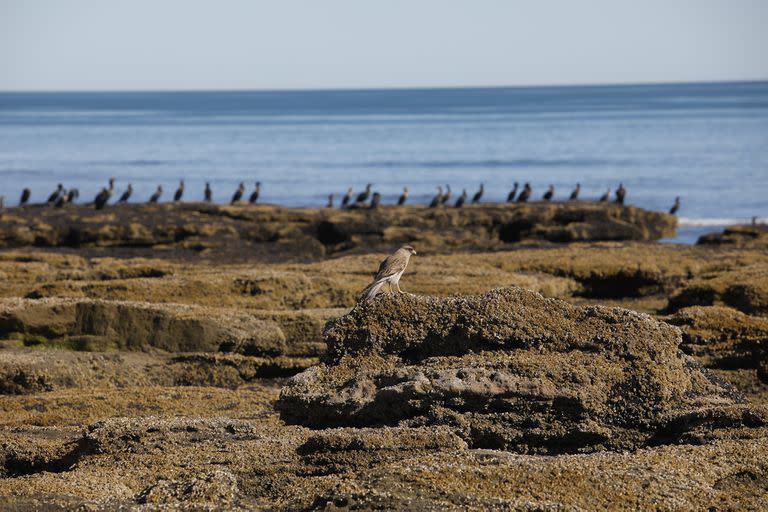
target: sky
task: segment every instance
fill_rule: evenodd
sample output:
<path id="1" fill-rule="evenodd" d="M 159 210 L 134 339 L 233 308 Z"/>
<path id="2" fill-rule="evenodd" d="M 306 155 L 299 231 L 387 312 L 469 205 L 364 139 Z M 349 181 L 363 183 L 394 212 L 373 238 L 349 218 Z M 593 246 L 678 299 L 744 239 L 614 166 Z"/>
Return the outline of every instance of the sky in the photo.
<path id="1" fill-rule="evenodd" d="M 0 0 L 0 90 L 184 90 L 368 88 L 543 85 L 749 80 L 768 79 L 768 0 L 389 0 L 383 1 L 343 0 Z"/>

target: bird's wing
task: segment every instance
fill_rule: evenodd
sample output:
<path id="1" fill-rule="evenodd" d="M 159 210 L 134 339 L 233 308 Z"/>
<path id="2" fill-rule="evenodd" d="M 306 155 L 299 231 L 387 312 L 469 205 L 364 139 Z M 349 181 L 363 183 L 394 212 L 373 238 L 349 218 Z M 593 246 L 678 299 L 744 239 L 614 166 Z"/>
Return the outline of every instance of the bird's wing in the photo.
<path id="1" fill-rule="evenodd" d="M 402 271 L 406 268 L 408 261 L 408 257 L 407 253 L 401 252 L 399 249 L 398 251 L 386 258 L 380 265 L 378 272 L 373 281 L 377 281 L 384 278 L 392 276 Z"/>

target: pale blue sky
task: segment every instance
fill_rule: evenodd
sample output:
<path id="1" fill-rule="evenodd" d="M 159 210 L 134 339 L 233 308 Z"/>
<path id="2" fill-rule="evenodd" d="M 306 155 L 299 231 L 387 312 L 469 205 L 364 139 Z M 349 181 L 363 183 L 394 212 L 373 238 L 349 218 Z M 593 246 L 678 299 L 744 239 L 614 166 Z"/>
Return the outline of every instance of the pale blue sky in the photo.
<path id="1" fill-rule="evenodd" d="M 659 82 L 768 79 L 768 0 L 464 0 L 389 0 L 383 1 L 341 0 L 0 0 L 0 90 L 93 90 L 349 88 Z"/>

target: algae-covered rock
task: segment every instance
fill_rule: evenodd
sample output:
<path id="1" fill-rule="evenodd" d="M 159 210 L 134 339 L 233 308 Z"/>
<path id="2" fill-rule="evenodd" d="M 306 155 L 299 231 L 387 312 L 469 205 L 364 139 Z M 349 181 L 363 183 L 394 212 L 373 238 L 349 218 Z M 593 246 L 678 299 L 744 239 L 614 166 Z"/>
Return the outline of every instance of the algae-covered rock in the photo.
<path id="1" fill-rule="evenodd" d="M 738 405 L 741 399 L 730 385 L 713 378 L 679 349 L 680 329 L 628 310 L 595 306 L 578 307 L 522 289 L 501 289 L 477 296 L 439 298 L 408 295 L 383 296 L 357 306 L 349 314 L 328 323 L 325 333 L 328 349 L 326 362 L 293 377 L 282 391 L 278 406 L 285 421 L 317 428 L 344 426 L 449 426 L 473 448 L 495 448 L 534 453 L 586 452 L 601 449 L 622 449 L 683 440 L 691 427 L 707 424 L 713 429 L 748 424 L 765 424 L 763 414 Z"/>

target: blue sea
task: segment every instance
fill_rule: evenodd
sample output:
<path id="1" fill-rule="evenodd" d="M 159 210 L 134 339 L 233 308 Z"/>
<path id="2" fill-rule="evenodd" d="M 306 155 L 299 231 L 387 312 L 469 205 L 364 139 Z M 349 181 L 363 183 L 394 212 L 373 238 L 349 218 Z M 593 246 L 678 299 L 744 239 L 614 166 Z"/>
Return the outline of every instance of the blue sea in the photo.
<path id="1" fill-rule="evenodd" d="M 627 202 L 655 210 L 668 210 L 678 194 L 682 201 L 678 242 L 691 243 L 703 232 L 717 231 L 724 225 L 768 216 L 768 82 L 654 85 L 255 92 L 148 92 L 0 93 L 0 191 L 9 206 L 16 204 L 23 187 L 32 188 L 32 201 L 44 201 L 58 183 L 81 190 L 81 201 L 90 200 L 113 175 L 118 195 L 131 182 L 135 190 L 133 201 L 145 201 L 161 183 L 168 201 L 182 177 L 186 182 L 185 200 L 201 200 L 205 181 L 211 181 L 215 201 L 228 201 L 240 181 L 246 181 L 249 194 L 256 180 L 263 182 L 262 201 L 293 206 L 323 206 L 331 192 L 338 198 L 351 186 L 358 192 L 370 181 L 386 202 L 394 202 L 405 185 L 411 190 L 411 202 L 429 202 L 438 185 L 450 184 L 455 195 L 465 187 L 470 195 L 484 182 L 486 201 L 503 201 L 514 182 L 530 182 L 538 199 L 552 183 L 556 199 L 564 200 L 577 182 L 582 184 L 582 199 L 593 199 L 622 182 L 628 190 Z"/>

